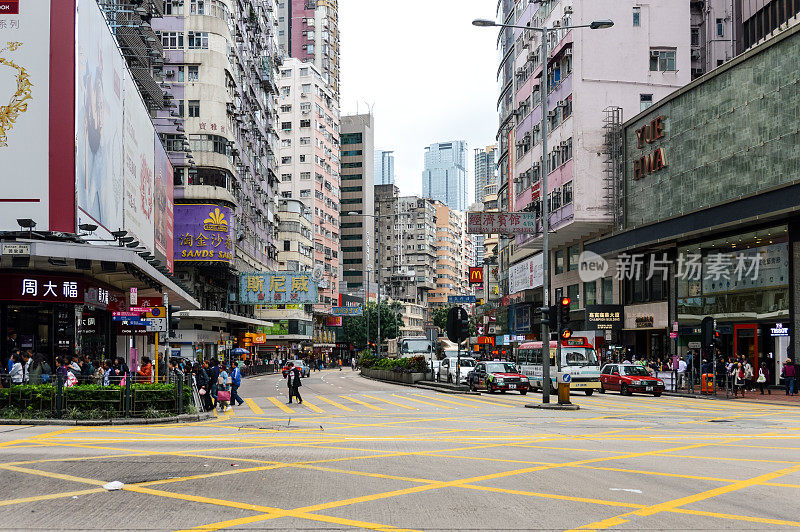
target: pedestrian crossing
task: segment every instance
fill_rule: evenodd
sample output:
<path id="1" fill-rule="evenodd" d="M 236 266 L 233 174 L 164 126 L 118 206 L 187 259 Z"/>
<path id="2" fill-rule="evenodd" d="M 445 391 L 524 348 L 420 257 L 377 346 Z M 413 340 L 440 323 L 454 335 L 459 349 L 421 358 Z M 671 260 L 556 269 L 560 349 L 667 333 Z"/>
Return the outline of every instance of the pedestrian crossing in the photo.
<path id="1" fill-rule="evenodd" d="M 400 393 L 383 392 L 355 393 L 344 395 L 304 395 L 302 404 L 295 402 L 287 404 L 285 395 L 270 397 L 245 398 L 245 404 L 235 408 L 239 414 L 271 415 L 280 412 L 288 414 L 321 414 L 332 415 L 364 413 L 371 414 L 378 412 L 394 413 L 403 412 L 429 412 L 433 411 L 450 412 L 461 410 L 474 411 L 485 409 L 494 409 L 519 408 L 525 404 L 541 399 L 521 396 L 500 396 L 447 395 L 432 393 L 420 393 L 415 391 Z"/>

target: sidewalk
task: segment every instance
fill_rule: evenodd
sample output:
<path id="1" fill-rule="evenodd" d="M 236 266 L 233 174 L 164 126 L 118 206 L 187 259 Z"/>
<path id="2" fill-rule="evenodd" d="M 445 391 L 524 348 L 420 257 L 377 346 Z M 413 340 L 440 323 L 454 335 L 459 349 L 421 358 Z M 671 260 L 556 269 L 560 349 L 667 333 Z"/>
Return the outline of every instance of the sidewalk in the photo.
<path id="1" fill-rule="evenodd" d="M 777 389 L 771 389 L 772 394 L 767 394 L 761 395 L 758 390 L 751 391 L 745 393 L 744 397 L 736 397 L 735 400 L 741 402 L 751 402 L 765 404 L 773 404 L 785 406 L 796 406 L 800 407 L 800 395 L 787 396 L 783 388 Z M 705 395 L 699 393 L 675 392 L 664 392 L 664 395 L 679 397 L 703 399 L 734 400 L 732 395 L 726 396 L 725 390 L 720 389 L 717 394 Z"/>

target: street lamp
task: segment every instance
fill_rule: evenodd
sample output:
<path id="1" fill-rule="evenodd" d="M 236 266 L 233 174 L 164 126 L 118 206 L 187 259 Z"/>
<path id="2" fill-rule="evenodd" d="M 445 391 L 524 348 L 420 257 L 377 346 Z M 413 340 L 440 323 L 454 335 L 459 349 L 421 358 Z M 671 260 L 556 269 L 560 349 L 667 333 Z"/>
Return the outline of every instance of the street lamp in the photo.
<path id="1" fill-rule="evenodd" d="M 560 26 L 556 28 L 544 28 L 525 25 L 500 24 L 488 19 L 474 19 L 472 25 L 479 27 L 493 27 L 510 28 L 537 31 L 541 33 L 540 61 L 542 68 L 542 73 L 540 87 L 540 97 L 542 108 L 541 120 L 542 148 L 542 183 L 540 195 L 542 199 L 542 242 L 543 264 L 543 307 L 549 306 L 550 273 L 549 268 L 549 208 L 547 200 L 548 193 L 547 114 L 548 63 L 549 55 L 547 47 L 548 43 L 548 33 L 560 30 L 581 28 L 600 29 L 607 29 L 614 25 L 613 21 L 606 19 L 594 21 L 589 24 L 569 26 Z M 550 403 L 550 375 L 549 334 L 548 325 L 542 323 L 542 331 L 543 353 L 548 353 L 543 356 L 542 381 L 543 403 Z M 531 172 L 533 168 L 533 128 L 531 124 L 530 138 Z M 531 96 L 531 111 L 533 108 L 533 86 Z M 560 360 L 557 358 L 557 367 L 560 367 Z M 561 340 L 557 340 L 559 346 Z"/>

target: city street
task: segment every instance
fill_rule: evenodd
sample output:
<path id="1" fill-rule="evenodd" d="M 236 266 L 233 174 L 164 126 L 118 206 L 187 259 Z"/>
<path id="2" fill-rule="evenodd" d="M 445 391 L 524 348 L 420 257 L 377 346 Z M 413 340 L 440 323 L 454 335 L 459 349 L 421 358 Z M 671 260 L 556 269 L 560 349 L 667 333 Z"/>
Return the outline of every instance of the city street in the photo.
<path id="1" fill-rule="evenodd" d="M 348 370 L 313 373 L 302 385 L 303 405 L 287 405 L 285 384 L 278 375 L 247 379 L 241 391 L 247 403 L 209 421 L 187 424 L 87 427 L 1 426 L 0 527 L 18 529 L 237 529 L 516 530 L 619 529 L 623 530 L 708 529 L 783 529 L 800 526 L 794 506 L 800 487 L 800 409 L 791 406 L 663 397 L 573 396 L 582 410 L 565 412 L 523 408 L 524 404 L 542 400 L 538 393 L 523 398 L 516 394 L 470 396 L 450 395 L 370 381 Z M 102 486 L 114 480 L 124 484 L 122 491 L 109 491 Z"/>

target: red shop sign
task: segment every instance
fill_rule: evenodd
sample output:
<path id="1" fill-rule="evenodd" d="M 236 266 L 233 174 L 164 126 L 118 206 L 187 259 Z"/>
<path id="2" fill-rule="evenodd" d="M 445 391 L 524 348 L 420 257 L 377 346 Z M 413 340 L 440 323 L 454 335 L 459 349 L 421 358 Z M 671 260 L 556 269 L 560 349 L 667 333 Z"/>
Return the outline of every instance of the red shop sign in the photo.
<path id="1" fill-rule="evenodd" d="M 103 308 L 113 307 L 118 293 L 98 283 L 79 276 L 51 275 L 46 273 L 0 273 L 0 300 L 82 304 L 88 304 Z"/>

